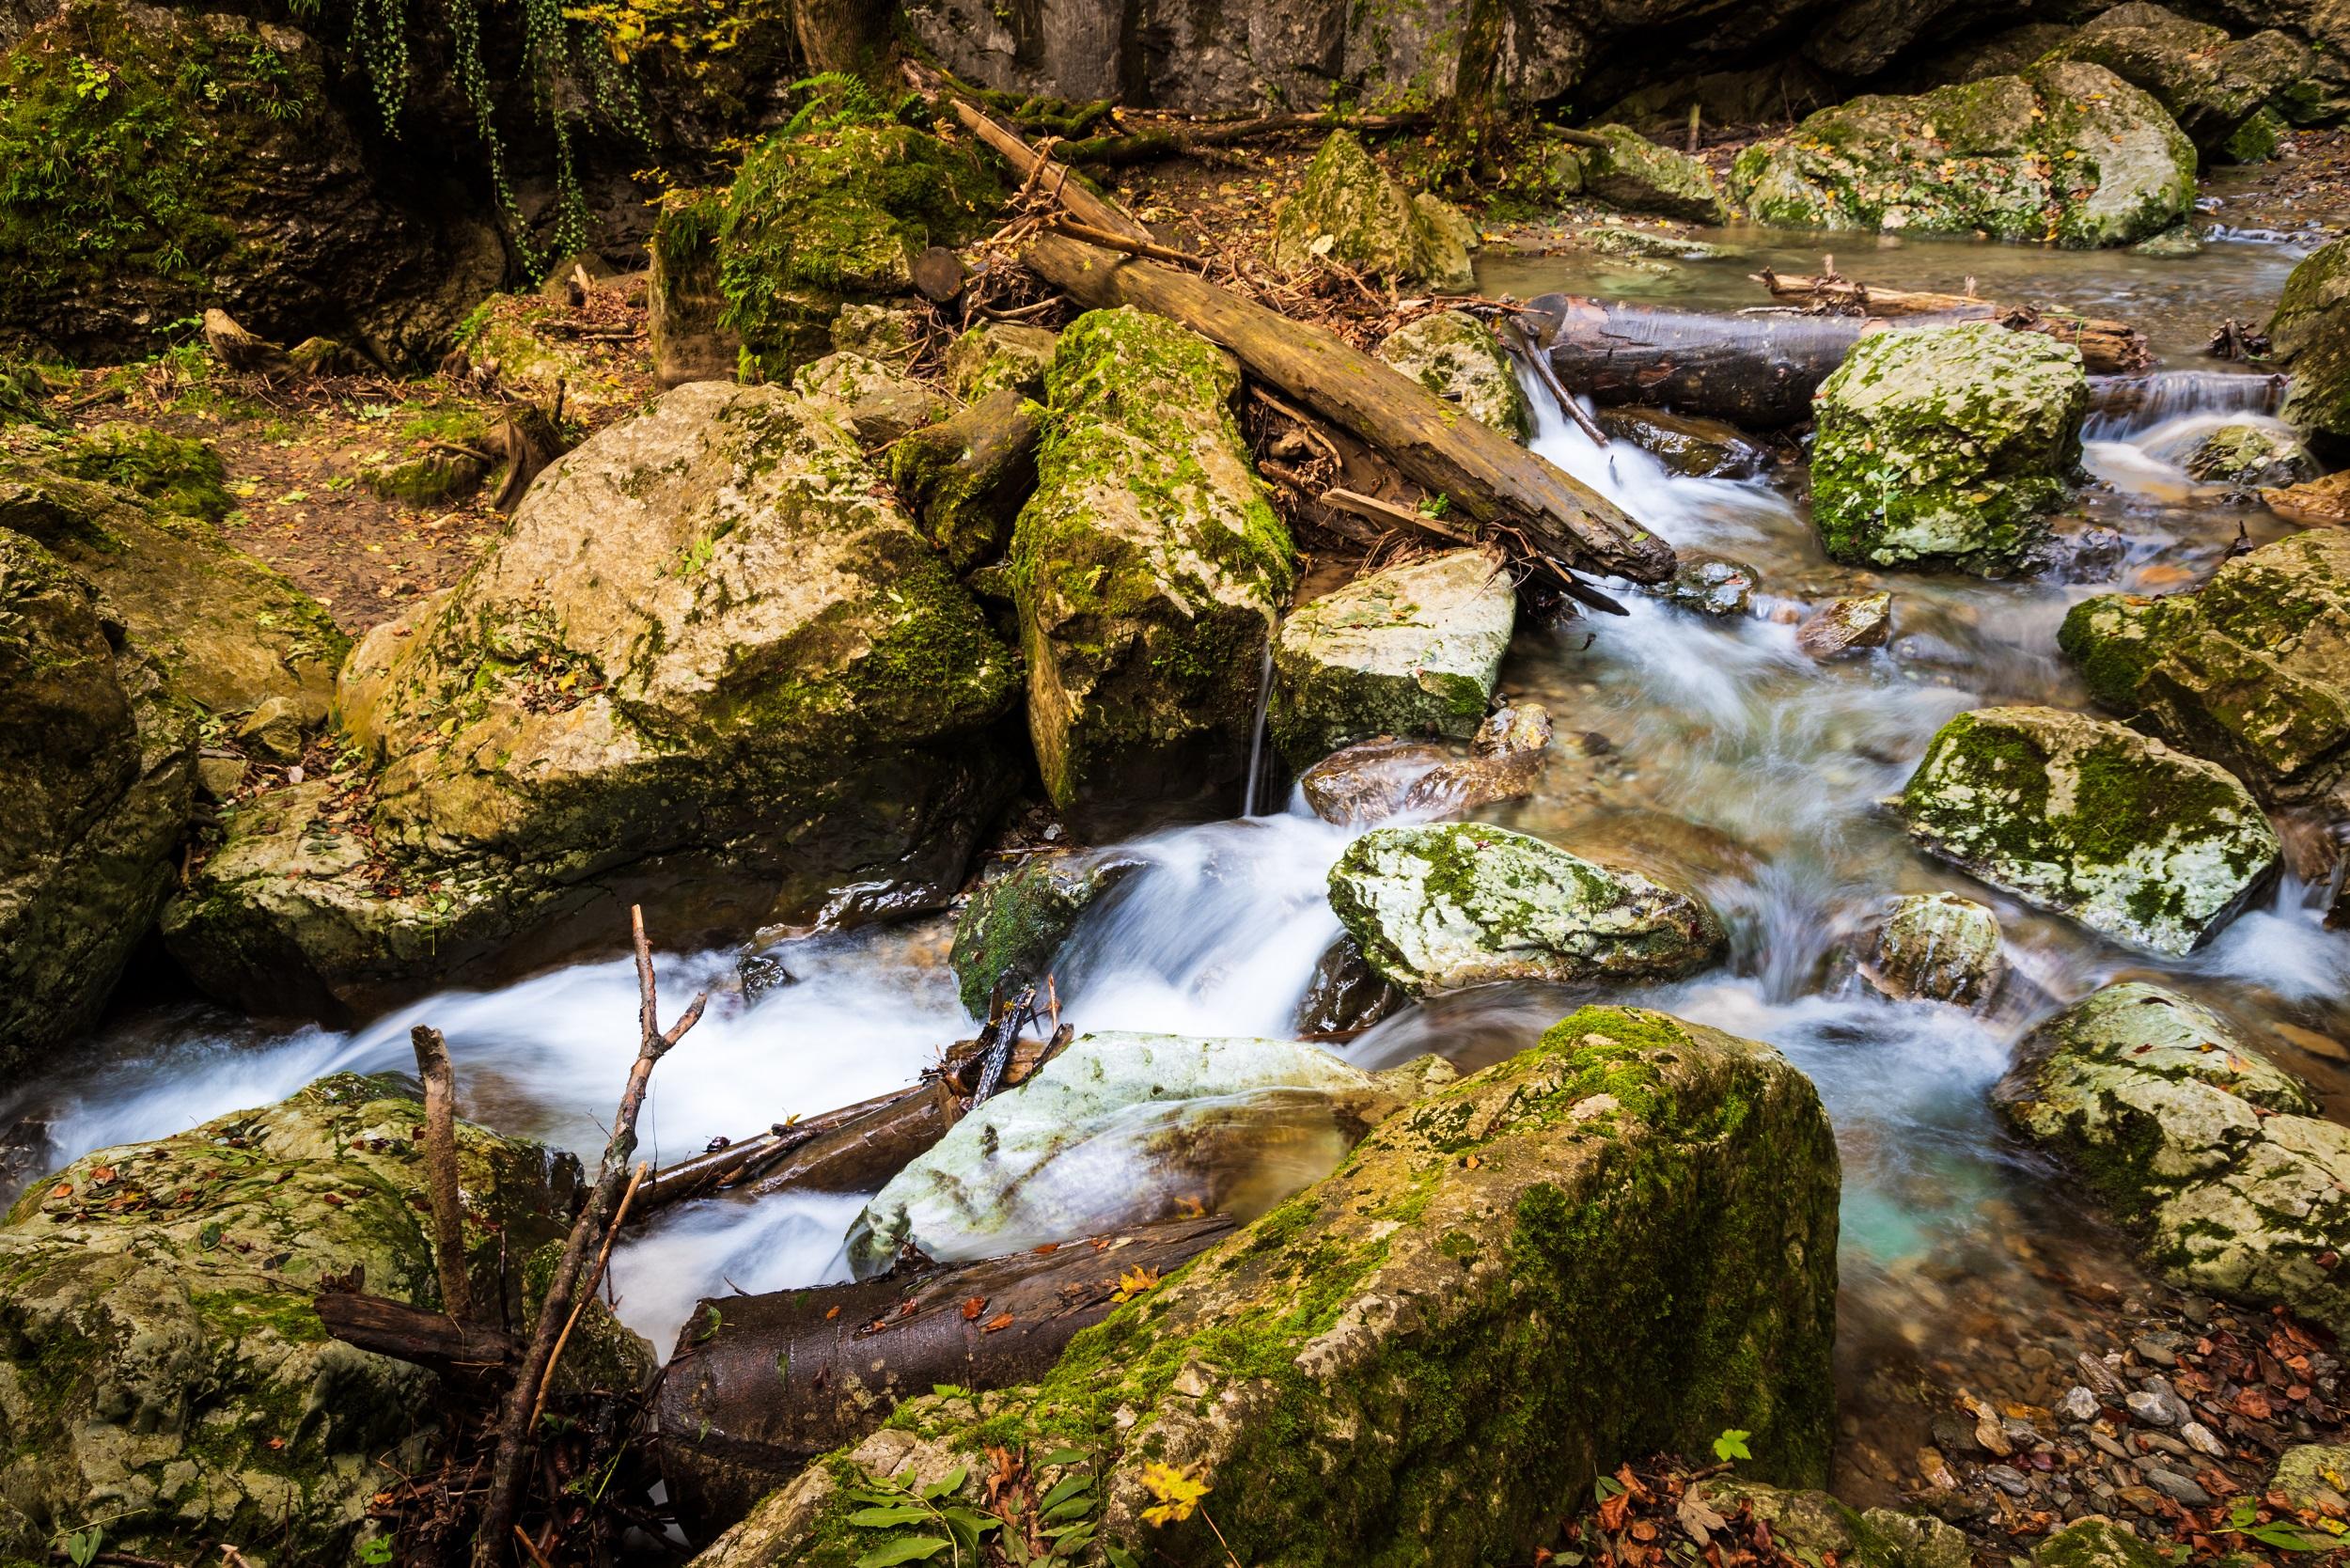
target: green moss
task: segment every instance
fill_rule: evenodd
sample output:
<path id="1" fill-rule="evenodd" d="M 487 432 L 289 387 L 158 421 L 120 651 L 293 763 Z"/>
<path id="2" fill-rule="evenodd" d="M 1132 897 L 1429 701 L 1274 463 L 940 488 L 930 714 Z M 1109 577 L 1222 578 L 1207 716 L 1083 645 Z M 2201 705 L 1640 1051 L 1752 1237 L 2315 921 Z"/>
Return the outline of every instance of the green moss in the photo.
<path id="1" fill-rule="evenodd" d="M 174 436 L 149 427 L 117 423 L 69 438 L 50 458 L 54 467 L 73 478 L 118 485 L 149 499 L 163 512 L 219 524 L 237 508 L 225 487 L 226 467 L 215 448 L 199 439 Z"/>

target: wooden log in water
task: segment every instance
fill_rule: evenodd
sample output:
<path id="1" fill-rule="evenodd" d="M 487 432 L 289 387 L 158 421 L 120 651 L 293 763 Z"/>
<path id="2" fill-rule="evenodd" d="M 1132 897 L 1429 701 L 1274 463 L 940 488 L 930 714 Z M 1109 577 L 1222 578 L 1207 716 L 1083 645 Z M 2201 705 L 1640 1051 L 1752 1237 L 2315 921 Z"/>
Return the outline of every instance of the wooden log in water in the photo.
<path id="1" fill-rule="evenodd" d="M 1648 404 L 1722 419 L 1744 429 L 1778 429 L 1810 417 L 1812 394 L 1872 323 L 1856 317 L 1780 312 L 1731 315 L 1548 293 L 1532 301 L 1523 321 L 1543 346 L 1561 383 L 1602 405 Z"/>
<path id="2" fill-rule="evenodd" d="M 1043 1250 L 843 1285 L 704 1300 L 682 1333 L 658 1397 L 660 1452 L 670 1498 L 697 1541 L 728 1525 L 812 1458 L 875 1431 L 901 1400 L 945 1383 L 981 1390 L 1032 1381 L 1049 1370 L 1075 1333 L 1108 1315 L 1122 1276 L 1152 1278 L 1170 1272 L 1232 1229 L 1228 1218 L 1172 1219 Z"/>
<path id="3" fill-rule="evenodd" d="M 2004 304 L 1972 294 L 1893 290 L 1864 284 L 1831 272 L 1822 274 L 1778 274 L 1767 268 L 1753 275 L 1776 300 L 1810 311 L 1875 319 L 1923 316 L 1951 321 L 1989 320 L 2013 330 L 2034 332 L 2077 347 L 2089 373 L 2099 375 L 2138 374 L 2152 368 L 2153 357 L 2144 334 L 2125 321 L 2090 317 L 2054 307 Z"/>

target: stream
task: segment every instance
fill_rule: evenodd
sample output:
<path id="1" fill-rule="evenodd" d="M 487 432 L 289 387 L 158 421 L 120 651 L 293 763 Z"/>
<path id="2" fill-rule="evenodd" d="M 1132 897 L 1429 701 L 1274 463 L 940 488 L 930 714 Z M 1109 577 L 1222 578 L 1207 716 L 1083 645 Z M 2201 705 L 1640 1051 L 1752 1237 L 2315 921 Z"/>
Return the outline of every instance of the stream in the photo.
<path id="1" fill-rule="evenodd" d="M 1819 1084 L 1844 1155 L 1839 1489 L 1855 1507 L 1888 1500 L 1925 1433 L 1919 1377 L 2029 1399 L 2046 1365 L 2065 1366 L 2083 1304 L 2145 1297 L 2154 1288 L 2056 1172 L 2001 1135 L 1985 1098 L 2021 1034 L 2054 1009 L 2123 976 L 2156 976 L 2232 1015 L 2281 1065 L 2311 1077 L 2336 1117 L 2350 1109 L 2350 1073 L 2309 1049 L 2310 1035 L 2350 1041 L 2350 938 L 2320 928 L 2322 890 L 2288 877 L 2197 955 L 2172 962 L 2120 949 L 1924 858 L 1879 803 L 1900 788 L 1935 729 L 1961 710 L 2002 702 L 2088 703 L 2054 643 L 2065 609 L 2095 591 L 2169 592 L 2205 576 L 2240 535 L 2264 543 L 2287 530 L 2263 510 L 2188 480 L 2176 463 L 2202 429 L 2266 403 L 2264 381 L 2199 355 L 2220 317 L 2264 318 L 2299 251 L 2286 244 L 2227 239 L 2180 261 L 1851 236 L 1728 234 L 1737 259 L 1669 264 L 1508 256 L 1482 264 L 1484 290 L 1613 292 L 1724 312 L 1756 305 L 1753 264 L 1810 272 L 1824 247 L 1866 280 L 2049 301 L 2138 321 L 2162 361 L 2156 395 L 2091 426 L 2082 510 L 2126 540 L 2123 564 L 2096 582 L 1880 574 L 1827 563 L 1807 524 L 1799 464 L 1749 482 L 1676 478 L 1625 442 L 1597 448 L 1534 389 L 1539 449 L 1674 542 L 1751 564 L 1762 583 L 1750 617 L 1716 620 L 1626 589 L 1627 618 L 1593 617 L 1554 633 L 1521 624 L 1503 690 L 1548 705 L 1560 737 L 1538 793 L 1480 814 L 1570 847 L 1625 855 L 1708 895 L 1733 937 L 1729 962 L 1697 980 L 1604 998 L 1651 1006 L 1777 1044 Z M 119 1009 L 86 1057 L 0 1099 L 0 1123 L 36 1127 L 45 1169 L 95 1147 L 161 1135 L 287 1094 L 330 1070 L 410 1071 L 409 1026 L 429 1020 L 448 1037 L 469 1118 L 592 1152 L 636 1043 L 631 965 L 619 960 L 565 967 L 494 992 L 437 995 L 352 1032 L 266 1027 L 186 1000 Z M 1350 836 L 1292 802 L 1253 816 L 1166 831 L 1130 846 L 1149 864 L 1089 914 L 1055 966 L 1076 1027 L 1286 1037 L 1318 956 L 1340 932 L 1323 880 Z M 645 1156 L 664 1163 L 792 1114 L 815 1113 L 905 1083 L 970 1028 L 947 969 L 950 917 L 800 938 L 772 949 L 794 982 L 746 996 L 731 951 L 662 955 L 665 1016 L 703 985 L 718 990 L 706 1017 L 659 1070 L 644 1119 Z M 840 1241 L 859 1195 L 685 1205 L 625 1246 L 614 1264 L 620 1315 L 666 1351 L 697 1296 L 845 1278 Z M 2012 977 L 1990 1014 L 1881 997 L 1853 974 L 1852 958 L 1887 895 L 1943 888 L 1982 900 L 1999 912 Z M 1505 985 L 1408 1008 L 1342 1048 L 1369 1069 L 1435 1050 L 1465 1070 L 1503 1058 L 1596 991 Z M 1823 666 L 1795 648 L 1799 605 L 1883 587 L 1896 599 L 1891 645 L 1859 659 Z M 1147 1169 L 1116 1170 L 1114 1148 L 1096 1170 L 1106 1226 L 1154 1200 Z"/>

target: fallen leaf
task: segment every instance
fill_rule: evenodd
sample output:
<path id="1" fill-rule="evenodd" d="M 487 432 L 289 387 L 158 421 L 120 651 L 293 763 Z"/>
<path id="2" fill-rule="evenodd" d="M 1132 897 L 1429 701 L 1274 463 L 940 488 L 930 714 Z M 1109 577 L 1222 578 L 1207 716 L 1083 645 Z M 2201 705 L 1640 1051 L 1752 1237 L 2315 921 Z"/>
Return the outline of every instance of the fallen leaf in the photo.
<path id="1" fill-rule="evenodd" d="M 838 1318 L 841 1308 L 836 1304 L 827 1309 L 825 1316 L 826 1322 Z"/>
<path id="2" fill-rule="evenodd" d="M 1007 1311 L 999 1314 L 983 1325 L 983 1331 L 989 1333 L 999 1331 L 1011 1325 L 1015 1321 L 1013 1313 Z"/>
<path id="3" fill-rule="evenodd" d="M 985 1309 L 989 1298 L 979 1296 L 974 1296 L 964 1300 L 961 1309 L 962 1317 L 966 1321 L 976 1321 Z"/>

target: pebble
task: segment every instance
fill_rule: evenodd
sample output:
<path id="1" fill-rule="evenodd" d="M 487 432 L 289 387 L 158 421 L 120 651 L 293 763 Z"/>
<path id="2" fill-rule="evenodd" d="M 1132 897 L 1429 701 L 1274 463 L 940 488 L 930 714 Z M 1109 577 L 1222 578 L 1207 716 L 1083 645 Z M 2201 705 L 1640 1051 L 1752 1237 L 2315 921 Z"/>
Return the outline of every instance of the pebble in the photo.
<path id="1" fill-rule="evenodd" d="M 2182 1457 L 2188 1455 L 2193 1451 L 2186 1443 L 2161 1432 L 2137 1434 L 2136 1440 L 2141 1447 Z"/>
<path id="2" fill-rule="evenodd" d="M 2208 1505 L 2213 1499 L 2200 1484 L 2190 1478 L 2156 1466 L 2146 1465 L 2143 1471 L 2147 1484 L 2184 1506 L 2200 1508 Z"/>
<path id="3" fill-rule="evenodd" d="M 2026 1496 L 2029 1488 L 2029 1481 L 2023 1473 L 2010 1466 L 1996 1465 L 1984 1467 L 1982 1477 L 2009 1495 L 2019 1497 Z"/>
<path id="4" fill-rule="evenodd" d="M 2115 1458 L 2126 1460 L 2131 1457 L 2127 1450 L 2114 1437 L 2105 1433 L 2092 1431 L 2090 1435 L 2092 1443 L 2102 1451 Z"/>
<path id="5" fill-rule="evenodd" d="M 2177 1425 L 2188 1419 L 2189 1413 L 2184 1403 L 2162 1379 L 2152 1379 L 2147 1388 L 2126 1394 L 2124 1403 L 2133 1416 L 2150 1425 L 2169 1427 Z"/>
<path id="6" fill-rule="evenodd" d="M 2181 1435 L 2191 1447 L 2208 1456 L 2225 1458 L 2229 1451 L 2226 1444 L 2207 1427 L 2201 1422 L 2189 1420 L 2181 1427 Z"/>
<path id="7" fill-rule="evenodd" d="M 2104 1403 L 2119 1403 L 2127 1390 L 2114 1369 L 2101 1358 L 2083 1352 L 2076 1356 L 2075 1364 L 2085 1385 Z"/>
<path id="8" fill-rule="evenodd" d="M 2076 1385 L 2067 1390 L 2060 1402 L 2058 1408 L 2060 1414 L 2068 1419 L 2085 1423 L 2096 1419 L 2100 1413 L 2100 1403 L 2095 1394 L 2086 1387 Z"/>
<path id="9" fill-rule="evenodd" d="M 2152 1514 L 2159 1513 L 2161 1510 L 2162 1495 L 2144 1485 L 2127 1485 L 2119 1489 L 2117 1495 L 2123 1502 L 2141 1513 Z"/>
<path id="10" fill-rule="evenodd" d="M 2141 1358 L 2163 1367 L 2174 1367 L 2178 1364 L 2179 1351 L 2186 1343 L 2184 1336 L 2170 1332 L 2159 1332 L 2142 1336 L 2134 1341 L 2132 1348 Z"/>

